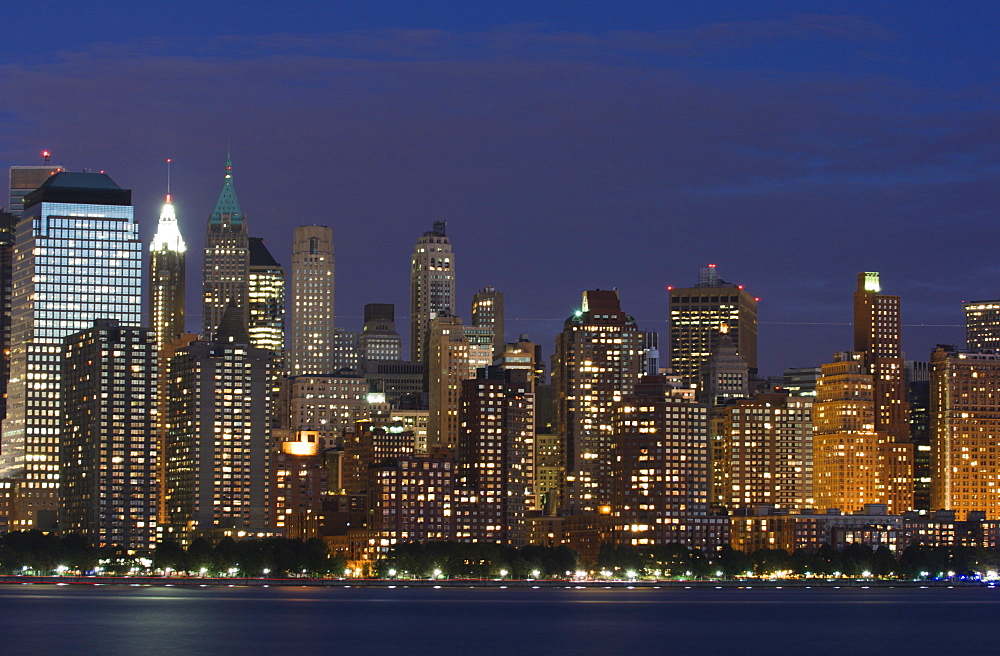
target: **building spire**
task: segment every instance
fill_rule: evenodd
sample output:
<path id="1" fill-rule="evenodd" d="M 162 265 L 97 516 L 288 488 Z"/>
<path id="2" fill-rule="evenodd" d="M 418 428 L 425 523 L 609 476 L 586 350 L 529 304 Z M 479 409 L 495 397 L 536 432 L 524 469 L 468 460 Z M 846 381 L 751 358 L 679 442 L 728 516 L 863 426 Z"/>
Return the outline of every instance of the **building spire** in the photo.
<path id="1" fill-rule="evenodd" d="M 244 219 L 235 191 L 233 181 L 231 155 L 227 152 L 226 168 L 223 187 L 214 210 L 210 218 L 210 223 L 219 224 L 226 222 L 236 225 L 243 223 Z"/>
<path id="2" fill-rule="evenodd" d="M 184 254 L 186 250 L 186 245 L 180 233 L 170 191 L 170 167 L 171 159 L 167 159 L 167 192 L 161 212 L 156 234 L 151 242 L 150 248 L 152 252 L 166 250 Z"/>

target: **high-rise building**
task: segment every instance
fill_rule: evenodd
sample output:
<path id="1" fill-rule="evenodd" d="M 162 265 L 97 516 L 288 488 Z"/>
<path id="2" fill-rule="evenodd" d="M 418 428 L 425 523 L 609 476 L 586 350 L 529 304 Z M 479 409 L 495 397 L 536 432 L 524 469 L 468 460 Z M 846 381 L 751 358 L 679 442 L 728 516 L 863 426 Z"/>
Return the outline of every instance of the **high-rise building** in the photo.
<path id="1" fill-rule="evenodd" d="M 504 321 L 504 294 L 490 285 L 473 295 L 471 314 L 472 326 L 477 327 L 491 328 L 493 336 L 493 354 L 496 358 L 503 350 L 505 342 Z"/>
<path id="2" fill-rule="evenodd" d="M 263 239 L 251 237 L 248 241 L 249 249 L 249 276 L 248 280 L 249 318 L 248 329 L 252 346 L 269 350 L 275 355 L 276 371 L 284 371 L 284 345 L 285 277 L 284 270 L 267 249 Z"/>
<path id="3" fill-rule="evenodd" d="M 47 178 L 63 170 L 63 166 L 53 166 L 50 162 L 50 155 L 49 151 L 42 151 L 43 165 L 15 166 L 10 167 L 9 178 L 9 198 L 8 211 L 16 217 L 20 216 L 26 206 L 24 197 L 42 185 Z"/>
<path id="4" fill-rule="evenodd" d="M 156 547 L 158 501 L 156 421 L 158 367 L 155 337 L 148 328 L 123 327 L 116 321 L 98 319 L 93 328 L 65 337 L 62 377 L 63 428 L 60 460 L 59 515 L 60 532 L 82 534 L 95 546 L 124 548 L 129 551 L 145 551 Z"/>
<path id="5" fill-rule="evenodd" d="M 901 349 L 900 298 L 896 296 L 882 294 L 878 272 L 858 273 L 858 285 L 854 295 L 854 351 L 860 355 L 862 364 L 873 380 L 873 399 L 875 406 L 875 429 L 886 436 L 882 440 L 886 450 L 880 463 L 880 481 L 884 486 L 882 502 L 888 504 L 891 511 L 897 513 L 913 509 L 913 446 L 910 440 L 909 406 L 906 400 L 905 372 Z"/>
<path id="6" fill-rule="evenodd" d="M 715 410 L 711 419 L 713 501 L 731 511 L 737 509 L 751 509 L 760 504 L 796 511 L 813 507 L 813 462 L 812 397 L 796 397 L 784 392 L 755 393 L 752 398 L 741 399 Z"/>
<path id="7" fill-rule="evenodd" d="M 338 368 L 334 363 L 334 249 L 331 228 L 324 226 L 300 226 L 294 229 L 292 257 L 291 290 L 291 328 L 288 369 L 289 375 L 319 375 L 332 373 Z"/>
<path id="8" fill-rule="evenodd" d="M 906 400 L 909 406 L 910 438 L 914 451 L 914 510 L 927 511 L 931 510 L 930 500 L 932 479 L 931 454 L 932 450 L 930 405 L 931 401 L 930 382 L 930 363 L 926 361 L 915 361 L 907 360 L 905 364 L 906 386 Z"/>
<path id="9" fill-rule="evenodd" d="M 997 445 L 997 437 L 1000 433 L 1000 354 L 993 350 L 960 350 L 940 345 L 931 355 L 931 397 L 930 401 L 932 456 L 931 508 L 952 510 L 965 517 L 970 513 L 983 512 L 989 520 L 1000 519 L 1000 456 Z"/>
<path id="10" fill-rule="evenodd" d="M 564 329 L 557 337 L 553 369 L 553 382 L 556 410 L 556 432 L 565 444 L 566 466 L 566 486 L 563 510 L 572 514 L 597 512 L 609 506 L 613 456 L 611 449 L 611 413 L 613 405 L 632 392 L 643 366 L 642 336 L 633 318 L 623 313 L 617 291 L 592 290 L 583 292 L 582 307 L 565 321 Z"/>
<path id="11" fill-rule="evenodd" d="M 16 217 L 12 213 L 0 211 L 0 421 L 6 416 L 7 390 L 7 384 L 10 373 L 11 304 L 12 268 L 15 238 Z"/>
<path id="12" fill-rule="evenodd" d="M 14 529 L 51 526 L 54 521 L 59 474 L 61 358 L 63 337 L 91 327 L 97 318 L 117 320 L 123 327 L 141 324 L 141 245 L 131 203 L 131 191 L 120 188 L 107 174 L 64 172 L 48 177 L 42 186 L 25 196 L 25 209 L 17 227 L 12 279 L 11 373 L 8 388 L 8 403 L 0 454 L 0 478 L 18 478 Z"/>
<path id="13" fill-rule="evenodd" d="M 185 286 L 186 274 L 185 263 L 186 245 L 180 232 L 171 195 L 167 194 L 160 216 L 156 234 L 150 244 L 150 252 L 149 327 L 152 328 L 157 349 L 161 349 L 172 340 L 185 332 Z"/>
<path id="14" fill-rule="evenodd" d="M 411 296 L 410 313 L 411 331 L 410 336 L 411 360 L 423 363 L 426 368 L 429 349 L 429 332 L 431 323 L 436 316 L 455 316 L 455 259 L 446 231 L 446 222 L 433 223 L 433 228 L 418 239 L 411 260 Z"/>
<path id="15" fill-rule="evenodd" d="M 429 330 L 428 377 L 429 416 L 428 421 L 428 441 L 430 446 L 454 447 L 457 443 L 459 424 L 459 400 L 461 389 L 461 381 L 474 377 L 474 369 L 469 369 L 469 344 L 460 318 L 451 316 L 438 316 L 432 322 Z"/>
<path id="16" fill-rule="evenodd" d="M 723 327 L 711 355 L 702 362 L 699 371 L 697 394 L 698 401 L 709 406 L 720 405 L 732 400 L 748 397 L 750 388 L 749 369 L 743 358 L 739 355 L 736 347 L 727 334 L 727 329 Z"/>
<path id="17" fill-rule="evenodd" d="M 701 364 L 711 355 L 717 345 L 721 327 L 727 327 L 729 338 L 754 375 L 757 369 L 757 298 L 752 296 L 742 286 L 727 282 L 720 277 L 714 264 L 701 269 L 698 285 L 688 288 L 668 288 L 670 295 L 670 364 L 673 374 L 680 376 L 686 384 L 697 383 Z"/>
<path id="18" fill-rule="evenodd" d="M 992 301 L 984 301 L 964 302 L 963 306 L 966 318 L 967 349 L 1000 349 L 1000 299 Z"/>
<path id="19" fill-rule="evenodd" d="M 521 546 L 525 543 L 525 515 L 533 503 L 534 411 L 534 396 L 531 383 L 531 372 L 490 367 L 481 368 L 476 379 L 462 381 L 459 417 L 460 423 L 457 452 L 459 482 L 466 495 L 476 498 L 473 503 L 461 506 L 456 526 L 458 540 L 478 542 L 485 541 Z"/>
<path id="20" fill-rule="evenodd" d="M 608 417 L 611 428 L 611 495 L 609 511 L 614 523 L 615 541 L 621 544 L 639 545 L 682 544 L 712 551 L 728 543 L 729 517 L 709 515 L 709 494 L 710 476 L 707 408 L 702 404 L 693 402 L 687 390 L 672 388 L 662 375 L 641 378 L 632 393 L 625 394 L 613 407 Z"/>
<path id="21" fill-rule="evenodd" d="M 363 362 L 376 361 L 396 361 L 401 359 L 402 355 L 401 338 L 396 330 L 394 316 L 394 305 L 381 303 L 365 304 L 364 313 L 364 324 L 359 340 L 360 357 Z"/>
<path id="22" fill-rule="evenodd" d="M 214 210 L 209 218 L 206 232 L 203 271 L 202 340 L 212 340 L 230 303 L 241 310 L 244 318 L 244 326 L 249 324 L 248 282 L 249 278 L 249 246 L 246 222 L 234 189 L 231 158 L 227 157 L 223 187 Z"/>
<path id="23" fill-rule="evenodd" d="M 213 341 L 194 341 L 179 349 L 169 362 L 169 425 L 166 449 L 166 499 L 168 532 L 184 542 L 200 535 L 218 538 L 268 535 L 272 525 L 270 496 L 272 352 L 252 346 L 241 309 L 233 303 L 221 319 Z"/>

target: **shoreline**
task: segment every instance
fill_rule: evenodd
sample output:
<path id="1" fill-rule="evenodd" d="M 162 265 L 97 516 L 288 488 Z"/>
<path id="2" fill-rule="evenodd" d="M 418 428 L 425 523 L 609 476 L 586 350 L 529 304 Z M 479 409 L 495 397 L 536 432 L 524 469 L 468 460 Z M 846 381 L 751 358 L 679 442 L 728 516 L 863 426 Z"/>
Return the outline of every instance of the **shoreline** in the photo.
<path id="1" fill-rule="evenodd" d="M 0 575 L 0 584 L 15 585 L 39 584 L 192 587 L 323 587 L 346 588 L 482 588 L 505 589 L 511 588 L 592 589 L 651 589 L 674 588 L 686 589 L 759 588 L 771 589 L 794 588 L 922 588 L 993 587 L 988 583 L 977 580 L 932 580 L 926 581 L 859 579 L 770 579 L 680 580 L 638 581 L 453 579 L 317 579 L 299 578 L 148 576 L 46 576 Z"/>

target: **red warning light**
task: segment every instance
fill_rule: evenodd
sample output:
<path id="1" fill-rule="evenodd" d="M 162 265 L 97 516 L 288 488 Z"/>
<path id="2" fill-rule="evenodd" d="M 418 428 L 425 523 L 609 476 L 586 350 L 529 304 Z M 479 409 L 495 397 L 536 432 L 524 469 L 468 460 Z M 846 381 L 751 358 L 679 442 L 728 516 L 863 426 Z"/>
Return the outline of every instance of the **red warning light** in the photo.
<path id="1" fill-rule="evenodd" d="M 667 286 L 667 291 L 671 291 L 673 290 L 673 286 Z"/>
<path id="2" fill-rule="evenodd" d="M 716 265 L 711 263 L 707 265 L 709 266 L 707 267 L 711 268 L 715 268 L 716 266 Z"/>
<path id="3" fill-rule="evenodd" d="M 755 297 L 754 300 L 755 302 L 759 302 L 760 300 L 760 298 L 759 297 Z"/>
<path id="4" fill-rule="evenodd" d="M 42 152 L 42 156 L 45 157 L 50 157 L 51 155 L 50 151 L 46 150 L 43 150 Z"/>
<path id="5" fill-rule="evenodd" d="M 744 288 L 744 286 L 742 285 L 738 285 L 738 289 L 743 290 Z"/>

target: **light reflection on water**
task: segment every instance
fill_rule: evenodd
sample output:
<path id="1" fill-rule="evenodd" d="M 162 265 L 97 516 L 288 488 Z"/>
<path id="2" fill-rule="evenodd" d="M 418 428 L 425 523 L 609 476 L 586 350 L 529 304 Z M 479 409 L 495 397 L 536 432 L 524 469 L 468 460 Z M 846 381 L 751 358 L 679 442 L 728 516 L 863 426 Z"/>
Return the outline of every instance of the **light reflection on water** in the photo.
<path id="1" fill-rule="evenodd" d="M 432 589 L 163 587 L 0 585 L 0 650 L 4 654 L 38 653 L 169 654 L 252 653 L 436 654 L 441 653 L 510 654 L 758 654 L 890 654 L 955 653 L 962 649 L 993 650 L 992 629 L 1000 623 L 1000 590 L 974 589 L 634 589 Z"/>

